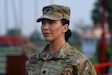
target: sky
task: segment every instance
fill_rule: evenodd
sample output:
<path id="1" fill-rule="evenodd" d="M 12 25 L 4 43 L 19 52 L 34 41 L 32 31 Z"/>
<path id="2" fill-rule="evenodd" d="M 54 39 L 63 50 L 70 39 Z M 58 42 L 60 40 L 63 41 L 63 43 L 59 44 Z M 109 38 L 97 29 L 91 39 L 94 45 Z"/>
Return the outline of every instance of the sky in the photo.
<path id="1" fill-rule="evenodd" d="M 71 11 L 70 22 L 70 29 L 72 30 L 76 29 L 74 28 L 79 24 L 77 23 L 84 24 L 92 25 L 91 14 L 91 12 L 94 6 L 94 2 L 97 0 L 0 0 L 0 35 L 4 35 L 6 34 L 6 30 L 11 28 L 15 28 L 16 27 L 21 29 L 22 30 L 22 34 L 28 36 L 33 32 L 35 31 L 33 30 L 36 30 L 40 32 L 41 31 L 40 29 L 40 25 L 41 27 L 40 23 L 36 23 L 36 19 L 40 17 L 42 15 L 42 11 L 41 11 L 43 7 L 47 5 L 54 4 L 62 5 L 70 7 Z"/>

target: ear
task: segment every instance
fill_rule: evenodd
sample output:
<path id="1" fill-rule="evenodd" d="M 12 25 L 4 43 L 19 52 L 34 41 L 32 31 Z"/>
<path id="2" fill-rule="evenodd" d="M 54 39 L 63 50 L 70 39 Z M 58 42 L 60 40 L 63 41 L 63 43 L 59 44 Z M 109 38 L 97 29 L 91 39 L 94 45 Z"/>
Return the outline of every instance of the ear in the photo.
<path id="1" fill-rule="evenodd" d="M 66 24 L 63 26 L 63 32 L 66 32 L 68 30 L 69 26 L 70 25 Z"/>

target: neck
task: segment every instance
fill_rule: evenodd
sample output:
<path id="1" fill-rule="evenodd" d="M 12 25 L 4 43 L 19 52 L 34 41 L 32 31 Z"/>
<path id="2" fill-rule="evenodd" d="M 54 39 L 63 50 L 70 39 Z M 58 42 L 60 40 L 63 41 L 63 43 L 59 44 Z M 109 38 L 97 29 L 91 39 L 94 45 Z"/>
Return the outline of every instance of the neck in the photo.
<path id="1" fill-rule="evenodd" d="M 49 51 L 52 52 L 56 52 L 66 43 L 64 39 L 62 39 L 58 40 L 60 39 L 50 42 L 49 47 Z"/>

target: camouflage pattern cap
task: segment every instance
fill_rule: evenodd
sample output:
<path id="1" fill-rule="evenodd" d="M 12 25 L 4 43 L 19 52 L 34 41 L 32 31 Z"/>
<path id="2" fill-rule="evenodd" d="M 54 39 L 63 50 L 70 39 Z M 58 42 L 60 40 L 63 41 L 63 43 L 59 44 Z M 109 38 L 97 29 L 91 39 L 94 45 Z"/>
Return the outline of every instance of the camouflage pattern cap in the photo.
<path id="1" fill-rule="evenodd" d="M 58 20 L 65 19 L 69 21 L 70 21 L 70 8 L 68 7 L 63 6 L 59 5 L 51 5 L 43 7 L 42 13 L 43 11 L 43 16 L 41 16 L 38 20 L 37 18 L 37 22 L 39 22 L 43 20 L 44 19 Z"/>

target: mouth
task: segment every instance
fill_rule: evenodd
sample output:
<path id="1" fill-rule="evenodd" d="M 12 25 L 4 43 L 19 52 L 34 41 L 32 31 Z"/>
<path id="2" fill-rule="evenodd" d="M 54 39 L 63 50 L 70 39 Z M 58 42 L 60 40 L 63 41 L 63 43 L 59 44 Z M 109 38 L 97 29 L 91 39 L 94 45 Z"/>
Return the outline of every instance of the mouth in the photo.
<path id="1" fill-rule="evenodd" d="M 46 37 L 50 36 L 50 33 L 43 33 L 44 37 Z"/>

